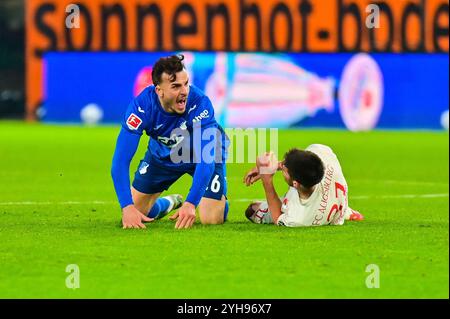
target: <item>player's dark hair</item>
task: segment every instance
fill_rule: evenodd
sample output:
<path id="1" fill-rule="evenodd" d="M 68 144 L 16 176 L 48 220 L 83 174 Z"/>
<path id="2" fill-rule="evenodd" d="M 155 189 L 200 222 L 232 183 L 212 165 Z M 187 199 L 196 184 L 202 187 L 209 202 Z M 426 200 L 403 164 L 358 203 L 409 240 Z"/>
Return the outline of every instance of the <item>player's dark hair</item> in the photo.
<path id="1" fill-rule="evenodd" d="M 245 212 L 245 215 L 248 220 L 252 221 L 251 219 L 252 215 L 256 212 L 253 209 L 253 203 L 251 203 L 247 208 Z"/>
<path id="2" fill-rule="evenodd" d="M 286 153 L 284 157 L 284 164 L 287 169 L 289 174 L 291 178 L 299 183 L 303 186 L 308 188 L 313 186 L 319 183 L 322 179 L 324 175 L 324 166 L 322 161 L 315 153 L 308 151 L 301 150 L 294 148 Z"/>
<path id="3" fill-rule="evenodd" d="M 172 82 L 176 80 L 176 73 L 182 71 L 185 67 L 183 61 L 185 56 L 179 53 L 178 55 L 174 55 L 166 57 L 163 57 L 158 60 L 153 67 L 152 72 L 152 81 L 155 86 L 161 83 L 161 79 L 162 73 L 167 73 L 169 76 L 169 80 Z"/>

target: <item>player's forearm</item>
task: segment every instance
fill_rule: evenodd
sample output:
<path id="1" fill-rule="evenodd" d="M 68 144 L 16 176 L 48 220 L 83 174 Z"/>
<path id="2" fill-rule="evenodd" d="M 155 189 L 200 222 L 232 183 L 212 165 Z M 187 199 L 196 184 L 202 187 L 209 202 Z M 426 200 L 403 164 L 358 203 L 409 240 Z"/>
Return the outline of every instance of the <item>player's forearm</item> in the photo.
<path id="1" fill-rule="evenodd" d="M 140 136 L 128 132 L 122 128 L 117 140 L 116 146 L 113 158 L 111 170 L 111 174 L 114 186 L 121 208 L 123 208 L 133 203 L 130 187 L 129 169 L 131 161 L 135 153 L 139 143 Z"/>
<path id="2" fill-rule="evenodd" d="M 115 190 L 120 206 L 122 209 L 128 206 L 133 204 L 133 202 L 130 187 L 130 180 L 127 173 L 129 169 L 129 166 L 122 165 L 118 166 L 113 166 L 111 173 Z"/>
<path id="3" fill-rule="evenodd" d="M 282 203 L 277 193 L 273 184 L 273 180 L 272 177 L 265 177 L 261 179 L 265 192 L 267 202 L 269 207 L 269 211 L 271 212 L 272 218 L 275 224 L 276 224 L 278 219 L 282 213 L 281 212 Z"/>
<path id="4" fill-rule="evenodd" d="M 215 162 L 211 163 L 201 163 L 197 164 L 194 174 L 193 179 L 192 185 L 188 195 L 186 201 L 196 206 L 198 205 L 205 192 L 209 182 L 214 172 Z"/>
<path id="5" fill-rule="evenodd" d="M 194 172 L 192 185 L 188 195 L 185 201 L 192 204 L 196 207 L 199 203 L 204 194 L 214 172 L 215 166 L 215 159 L 217 144 L 217 137 L 214 133 L 209 139 L 203 137 L 198 145 L 195 141 L 193 146 L 194 150 L 194 156 L 196 159 L 200 159 L 199 163 L 197 164 Z M 198 129 L 201 137 L 203 136 L 204 130 L 209 128 L 207 127 L 196 126 L 194 130 Z M 205 148 L 209 148 L 211 143 L 215 143 L 214 147 L 208 151 L 205 151 Z"/>

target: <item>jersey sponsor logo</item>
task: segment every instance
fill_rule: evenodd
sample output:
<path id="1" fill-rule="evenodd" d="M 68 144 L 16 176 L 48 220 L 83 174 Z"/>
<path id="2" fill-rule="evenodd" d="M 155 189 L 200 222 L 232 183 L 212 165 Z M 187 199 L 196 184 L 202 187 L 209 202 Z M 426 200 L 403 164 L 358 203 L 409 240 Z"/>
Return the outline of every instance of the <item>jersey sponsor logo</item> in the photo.
<path id="1" fill-rule="evenodd" d="M 159 142 L 170 148 L 172 148 L 176 146 L 184 140 L 184 136 L 181 135 L 179 136 L 175 134 L 174 134 L 170 136 L 172 137 L 164 137 L 158 136 L 157 139 Z"/>
<path id="2" fill-rule="evenodd" d="M 202 119 L 209 118 L 209 114 L 208 110 L 205 110 L 203 111 L 198 115 L 194 117 L 193 122 L 194 123 L 201 121 Z"/>
<path id="3" fill-rule="evenodd" d="M 129 129 L 133 130 L 137 130 L 142 123 L 141 117 L 140 119 L 136 114 L 132 113 L 131 113 L 126 122 Z"/>

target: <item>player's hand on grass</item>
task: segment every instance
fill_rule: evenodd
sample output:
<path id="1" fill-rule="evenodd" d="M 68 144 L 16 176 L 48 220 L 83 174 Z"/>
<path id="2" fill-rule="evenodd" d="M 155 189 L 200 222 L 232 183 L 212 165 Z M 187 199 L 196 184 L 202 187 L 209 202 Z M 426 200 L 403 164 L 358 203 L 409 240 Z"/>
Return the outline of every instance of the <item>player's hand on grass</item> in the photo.
<path id="1" fill-rule="evenodd" d="M 129 205 L 125 207 L 124 207 L 122 211 L 122 221 L 123 229 L 130 228 L 146 228 L 146 226 L 142 223 L 145 222 L 150 222 L 154 220 L 154 219 L 143 215 L 140 211 L 136 209 L 134 205 Z"/>
<path id="2" fill-rule="evenodd" d="M 196 217 L 195 210 L 195 206 L 192 204 L 188 202 L 184 202 L 182 206 L 178 211 L 178 212 L 171 216 L 170 219 L 173 220 L 177 219 L 177 221 L 175 227 L 176 229 L 189 228 L 192 226 L 195 221 Z"/>
<path id="3" fill-rule="evenodd" d="M 257 167 L 254 167 L 249 171 L 245 174 L 243 182 L 247 185 L 245 186 L 249 186 L 251 185 L 260 179 L 259 171 Z"/>
<path id="4" fill-rule="evenodd" d="M 178 211 L 176 212 L 168 218 L 171 220 L 177 220 L 178 218 L 179 212 Z"/>

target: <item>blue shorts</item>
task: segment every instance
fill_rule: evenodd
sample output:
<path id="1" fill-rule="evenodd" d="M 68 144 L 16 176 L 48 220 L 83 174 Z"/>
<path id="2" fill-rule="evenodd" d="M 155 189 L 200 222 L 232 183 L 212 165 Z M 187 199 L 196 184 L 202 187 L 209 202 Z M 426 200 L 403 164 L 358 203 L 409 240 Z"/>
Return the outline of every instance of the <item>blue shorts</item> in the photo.
<path id="1" fill-rule="evenodd" d="M 187 173 L 193 177 L 194 171 L 186 171 L 184 172 L 176 171 L 172 169 L 153 164 L 149 160 L 147 163 L 145 159 L 140 161 L 137 171 L 135 173 L 134 180 L 132 186 L 141 193 L 150 194 L 159 193 L 165 191 L 182 176 Z M 226 176 L 226 165 L 221 163 L 216 163 L 214 172 L 209 183 L 203 197 L 219 200 L 221 200 L 223 194 L 226 198 L 227 191 Z"/>

